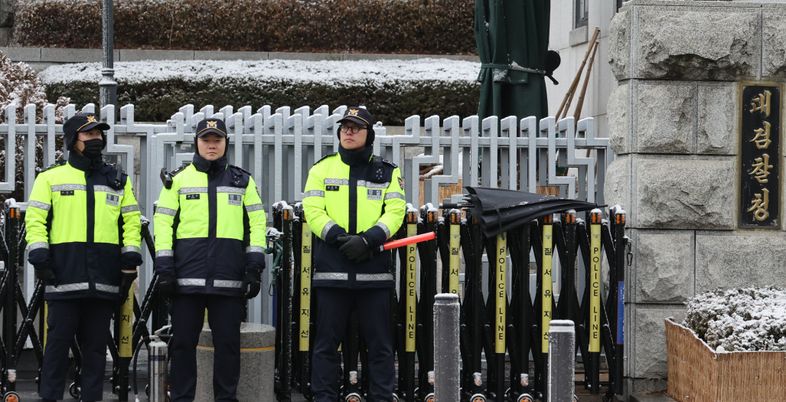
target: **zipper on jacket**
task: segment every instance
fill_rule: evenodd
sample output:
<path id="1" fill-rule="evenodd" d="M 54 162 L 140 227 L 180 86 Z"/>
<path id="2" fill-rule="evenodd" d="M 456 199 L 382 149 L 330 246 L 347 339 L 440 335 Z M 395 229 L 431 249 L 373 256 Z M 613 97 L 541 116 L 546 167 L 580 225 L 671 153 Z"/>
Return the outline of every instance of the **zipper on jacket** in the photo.
<path id="1" fill-rule="evenodd" d="M 211 177 L 210 171 L 206 172 L 208 183 L 208 203 L 209 213 L 208 236 L 208 253 L 207 257 L 208 259 L 206 276 L 205 277 L 206 281 L 211 281 L 215 275 L 215 265 L 213 249 L 215 244 L 217 233 L 217 183 L 220 179 L 221 175 L 216 173 L 216 177 Z"/>
<path id="2" fill-rule="evenodd" d="M 93 248 L 95 228 L 95 200 L 94 185 L 91 175 L 90 177 L 86 171 L 85 173 L 86 193 L 86 213 L 87 211 L 86 239 L 85 262 L 84 267 L 91 290 L 95 290 L 95 282 L 90 271 L 90 252 Z M 94 175 L 97 172 L 93 172 Z"/>
<path id="3" fill-rule="evenodd" d="M 348 233 L 353 234 L 357 234 L 357 180 L 352 173 L 353 167 L 350 167 L 349 182 L 349 187 L 348 191 L 349 195 L 348 214 Z"/>

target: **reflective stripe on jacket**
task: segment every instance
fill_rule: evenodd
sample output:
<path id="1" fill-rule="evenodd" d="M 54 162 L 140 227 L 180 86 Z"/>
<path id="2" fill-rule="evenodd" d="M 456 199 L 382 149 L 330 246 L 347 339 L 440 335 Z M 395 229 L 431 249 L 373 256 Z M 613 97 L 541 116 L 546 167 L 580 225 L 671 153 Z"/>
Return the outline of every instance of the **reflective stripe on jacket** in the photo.
<path id="1" fill-rule="evenodd" d="M 391 269 L 391 252 L 376 253 L 369 261 L 358 264 L 349 262 L 332 242 L 340 233 L 363 234 L 371 247 L 377 248 L 399 230 L 406 212 L 406 203 L 399 169 L 393 164 L 374 157 L 366 164 L 351 167 L 342 161 L 339 154 L 324 157 L 310 169 L 302 202 L 306 219 L 317 237 L 314 246 L 314 265 L 313 283 L 314 287 L 394 287 L 395 279 Z"/>
<path id="2" fill-rule="evenodd" d="M 236 167 L 227 165 L 217 171 L 202 172 L 193 163 L 174 176 L 171 188 L 163 188 L 158 199 L 154 216 L 154 224 L 156 255 L 156 269 L 160 272 L 167 271 L 176 274 L 179 292 L 212 294 L 241 295 L 246 268 L 252 267 L 261 271 L 264 267 L 264 252 L 266 245 L 266 214 L 254 180 L 248 173 Z"/>
<path id="3" fill-rule="evenodd" d="M 118 298 L 121 272 L 121 256 L 123 252 L 140 253 L 141 233 L 140 213 L 130 178 L 111 165 L 106 164 L 93 168 L 85 164 L 86 159 L 73 154 L 68 163 L 50 168 L 40 173 L 34 182 L 25 216 L 27 247 L 31 254 L 47 250 L 49 265 L 55 274 L 56 282 L 45 287 L 45 295 L 48 300 L 88 297 Z"/>

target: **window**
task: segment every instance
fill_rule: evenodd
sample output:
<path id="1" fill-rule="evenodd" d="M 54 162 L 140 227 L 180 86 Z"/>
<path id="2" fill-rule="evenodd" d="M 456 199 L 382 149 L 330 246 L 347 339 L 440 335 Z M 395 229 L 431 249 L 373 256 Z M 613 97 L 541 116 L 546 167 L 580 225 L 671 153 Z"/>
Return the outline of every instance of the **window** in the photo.
<path id="1" fill-rule="evenodd" d="M 574 27 L 575 28 L 583 27 L 588 25 L 588 8 L 587 6 L 588 0 L 575 0 L 575 5 L 574 10 L 575 14 Z"/>

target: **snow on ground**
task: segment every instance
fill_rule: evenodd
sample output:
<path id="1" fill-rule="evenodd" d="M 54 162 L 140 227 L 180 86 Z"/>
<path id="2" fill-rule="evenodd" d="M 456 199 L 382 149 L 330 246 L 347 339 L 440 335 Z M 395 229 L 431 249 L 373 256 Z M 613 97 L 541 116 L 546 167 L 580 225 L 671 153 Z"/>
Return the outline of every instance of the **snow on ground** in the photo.
<path id="1" fill-rule="evenodd" d="M 220 61 L 191 60 L 187 61 L 158 61 L 118 62 L 114 64 L 116 78 L 119 82 L 131 84 L 179 79 L 194 81 L 229 79 L 241 78 L 263 82 L 277 81 L 292 82 L 312 82 L 340 86 L 361 83 L 383 85 L 389 82 L 424 81 L 475 82 L 481 65 L 476 62 L 446 59 L 425 58 L 423 59 L 395 60 L 310 61 L 298 60 Z M 101 76 L 101 63 L 79 63 L 52 66 L 43 71 L 40 76 L 44 84 L 66 83 L 73 81 L 86 81 L 97 82 Z"/>
<path id="2" fill-rule="evenodd" d="M 722 289 L 697 295 L 688 302 L 685 324 L 690 328 L 711 347 L 718 352 L 747 351 L 786 351 L 786 290 L 774 288 L 744 288 L 740 289 Z"/>

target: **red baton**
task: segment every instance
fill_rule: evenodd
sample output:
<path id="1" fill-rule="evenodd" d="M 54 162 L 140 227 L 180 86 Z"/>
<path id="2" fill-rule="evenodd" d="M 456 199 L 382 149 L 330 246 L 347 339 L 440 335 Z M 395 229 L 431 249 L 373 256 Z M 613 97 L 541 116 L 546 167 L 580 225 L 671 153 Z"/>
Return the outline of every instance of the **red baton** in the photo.
<path id="1" fill-rule="evenodd" d="M 436 238 L 435 232 L 429 232 L 388 242 L 379 247 L 379 252 L 384 251 L 402 247 L 409 245 L 432 240 Z"/>

